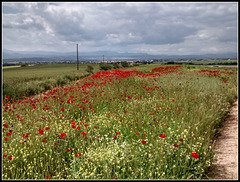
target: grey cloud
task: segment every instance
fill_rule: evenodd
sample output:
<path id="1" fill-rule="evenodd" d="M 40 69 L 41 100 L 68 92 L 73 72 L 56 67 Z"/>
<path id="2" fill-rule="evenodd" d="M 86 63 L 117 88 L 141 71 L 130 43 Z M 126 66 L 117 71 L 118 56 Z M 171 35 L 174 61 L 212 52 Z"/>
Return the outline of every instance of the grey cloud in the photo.
<path id="1" fill-rule="evenodd" d="M 20 29 L 23 35 L 28 35 L 27 31 L 31 30 L 37 32 L 39 32 L 26 37 L 26 42 L 35 39 L 38 44 L 42 42 L 42 47 L 55 44 L 49 41 L 54 41 L 59 43 L 59 47 L 64 46 L 69 46 L 77 42 L 89 49 L 116 49 L 117 52 L 128 48 L 137 51 L 139 46 L 143 50 L 153 50 L 163 46 L 170 49 L 172 47 L 167 45 L 174 45 L 175 50 L 186 50 L 191 49 L 191 38 L 195 39 L 194 44 L 196 50 L 198 45 L 211 45 L 218 44 L 220 52 L 220 44 L 225 43 L 226 46 L 235 45 L 237 41 L 237 3 L 146 3 L 106 3 L 87 2 L 83 3 L 4 3 L 3 22 L 3 27 L 7 42 L 4 42 L 5 46 L 9 46 L 14 43 L 11 38 L 11 34 L 17 34 Z M 5 31 L 11 29 L 10 32 Z M 46 37 L 42 38 L 43 34 Z M 176 46 L 181 46 L 179 49 Z"/>

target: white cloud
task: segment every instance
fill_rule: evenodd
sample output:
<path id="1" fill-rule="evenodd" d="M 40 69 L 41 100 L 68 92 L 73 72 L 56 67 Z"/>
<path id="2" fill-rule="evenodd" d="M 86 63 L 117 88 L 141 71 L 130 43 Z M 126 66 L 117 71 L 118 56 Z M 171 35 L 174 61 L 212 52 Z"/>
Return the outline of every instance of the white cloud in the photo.
<path id="1" fill-rule="evenodd" d="M 16 3 L 3 3 L 2 30 L 3 28 L 3 48 L 14 50 L 42 50 L 71 51 L 75 49 L 76 42 L 80 44 L 83 50 L 87 51 L 106 50 L 112 50 L 122 52 L 140 52 L 172 54 L 205 53 L 209 52 L 236 51 L 237 43 L 237 3 L 163 3 L 159 2 L 151 3 L 143 2 L 135 3 L 131 2 L 127 3 L 97 3 L 95 2 L 87 3 L 24 3 L 14 2 Z"/>

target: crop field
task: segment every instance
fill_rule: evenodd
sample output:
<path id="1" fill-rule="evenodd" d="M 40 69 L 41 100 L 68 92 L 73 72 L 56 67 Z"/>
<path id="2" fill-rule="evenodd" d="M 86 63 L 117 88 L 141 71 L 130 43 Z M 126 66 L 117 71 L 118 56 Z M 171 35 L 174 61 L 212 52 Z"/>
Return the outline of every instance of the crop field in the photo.
<path id="1" fill-rule="evenodd" d="M 84 77 L 88 75 L 88 73 L 86 70 L 88 64 L 79 64 L 79 70 L 76 69 L 76 64 L 48 64 L 46 65 L 38 65 L 23 67 L 18 67 L 10 66 L 3 69 L 3 97 L 8 96 L 14 99 L 20 99 L 24 96 L 27 97 L 49 90 L 54 86 L 61 86 L 70 82 L 70 81 L 77 80 Z M 96 64 L 92 64 L 93 68 L 94 68 L 93 72 L 95 73 L 99 71 L 99 66 Z"/>
<path id="2" fill-rule="evenodd" d="M 93 74 L 81 79 L 73 79 L 72 81 L 57 85 L 37 97 L 27 97 L 20 100 L 13 100 L 10 95 L 5 95 L 2 104 L 2 179 L 9 179 L 206 179 L 208 170 L 215 159 L 212 147 L 213 138 L 218 134 L 218 129 L 228 113 L 230 107 L 237 97 L 237 68 L 229 68 L 173 65 L 175 66 L 164 66 L 154 64 L 150 65 L 141 65 L 137 67 L 124 69 L 117 69 L 101 72 L 96 68 Z M 48 76 L 44 77 L 41 73 L 41 69 L 34 69 L 31 75 L 36 75 L 36 80 L 41 81 L 49 79 L 56 79 L 61 74 L 77 74 L 71 67 L 66 67 L 66 72 L 56 72 L 50 67 Z M 12 76 L 11 80 L 23 80 L 31 77 L 20 72 L 23 68 L 13 68 L 3 72 L 3 80 L 8 79 Z M 19 69 L 18 74 L 11 74 L 11 70 L 15 72 Z M 82 71 L 78 74 L 87 74 Z"/>

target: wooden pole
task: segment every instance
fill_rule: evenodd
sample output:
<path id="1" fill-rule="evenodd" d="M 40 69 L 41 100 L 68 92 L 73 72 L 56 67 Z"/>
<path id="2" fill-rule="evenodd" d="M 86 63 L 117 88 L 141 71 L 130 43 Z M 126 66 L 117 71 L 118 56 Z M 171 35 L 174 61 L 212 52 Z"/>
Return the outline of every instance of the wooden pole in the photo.
<path id="1" fill-rule="evenodd" d="M 77 45 L 77 70 L 79 70 L 79 66 L 78 57 L 78 43 Z"/>

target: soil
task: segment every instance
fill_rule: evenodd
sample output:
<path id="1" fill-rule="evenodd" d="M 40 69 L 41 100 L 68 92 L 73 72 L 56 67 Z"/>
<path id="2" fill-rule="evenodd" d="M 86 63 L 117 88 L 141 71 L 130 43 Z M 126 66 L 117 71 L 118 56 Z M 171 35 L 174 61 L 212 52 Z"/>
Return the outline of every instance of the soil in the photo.
<path id="1" fill-rule="evenodd" d="M 213 147 L 214 153 L 215 151 L 216 159 L 217 159 L 211 167 L 211 171 L 208 175 L 209 179 L 215 179 L 219 180 L 219 179 L 223 180 L 227 179 L 232 180 L 237 180 L 238 178 L 238 100 L 234 102 L 233 106 L 230 111 L 230 113 L 228 117 L 225 121 L 222 128 L 220 130 L 220 135 L 217 139 Z"/>

